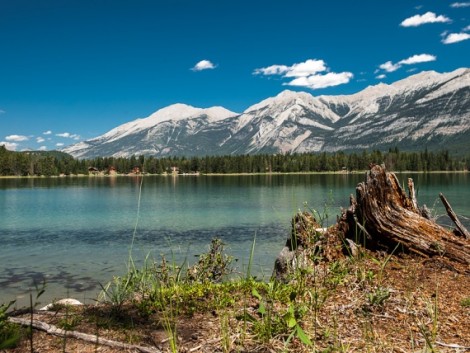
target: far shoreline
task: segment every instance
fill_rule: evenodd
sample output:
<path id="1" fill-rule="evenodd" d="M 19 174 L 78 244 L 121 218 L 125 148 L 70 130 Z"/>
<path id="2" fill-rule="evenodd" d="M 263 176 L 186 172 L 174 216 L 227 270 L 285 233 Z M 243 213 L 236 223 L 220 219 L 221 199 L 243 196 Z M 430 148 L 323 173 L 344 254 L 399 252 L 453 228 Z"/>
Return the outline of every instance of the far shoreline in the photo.
<path id="1" fill-rule="evenodd" d="M 310 172 L 274 172 L 238 173 L 182 173 L 178 174 L 170 173 L 155 174 L 151 173 L 143 173 L 133 174 L 135 173 L 123 174 L 119 173 L 111 175 L 107 174 L 82 174 L 54 175 L 48 176 L 42 175 L 16 176 L 14 175 L 0 176 L 0 179 L 35 179 L 58 178 L 103 178 L 126 177 L 144 177 L 151 176 L 174 177 L 189 177 L 212 176 L 264 176 L 287 175 L 354 175 L 366 173 L 368 170 L 362 170 L 360 171 L 332 171 Z M 396 171 L 390 171 L 397 174 L 405 174 L 409 173 L 418 174 L 466 174 L 470 172 L 467 170 L 454 170 L 448 171 L 444 170 L 424 171 L 412 171 L 414 170 Z"/>

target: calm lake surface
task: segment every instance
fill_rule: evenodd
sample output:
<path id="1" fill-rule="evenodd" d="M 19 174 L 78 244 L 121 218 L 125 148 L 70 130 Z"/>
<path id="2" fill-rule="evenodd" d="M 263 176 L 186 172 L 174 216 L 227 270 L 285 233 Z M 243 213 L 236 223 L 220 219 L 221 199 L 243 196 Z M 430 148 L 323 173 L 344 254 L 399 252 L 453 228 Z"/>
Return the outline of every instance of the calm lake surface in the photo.
<path id="1" fill-rule="evenodd" d="M 349 195 L 355 192 L 355 186 L 365 178 L 363 174 L 316 174 L 310 175 L 198 176 L 144 176 L 139 210 L 139 193 L 141 177 L 82 177 L 15 179 L 0 179 L 0 304 L 17 298 L 19 306 L 28 304 L 30 290 L 34 293 L 34 283 L 46 282 L 46 293 L 39 299 L 44 305 L 54 299 L 72 297 L 88 303 L 95 300 L 101 284 L 105 284 L 114 275 L 125 274 L 135 226 L 137 222 L 132 258 L 140 265 L 147 255 L 156 260 L 163 254 L 181 265 L 185 259 L 192 264 L 197 255 L 208 250 L 211 239 L 216 236 L 222 238 L 229 253 L 239 260 L 235 264 L 240 273 L 246 271 L 251 245 L 256 234 L 256 244 L 253 270 L 260 277 L 270 277 L 275 258 L 283 246 L 289 231 L 291 217 L 298 210 L 305 210 L 305 204 L 321 213 L 329 213 L 328 224 L 334 223 L 341 206 L 348 206 Z M 418 190 L 418 202 L 434 209 L 435 214 L 444 216 L 445 212 L 438 199 L 439 192 L 443 192 L 465 225 L 470 226 L 470 177 L 468 173 L 415 174 L 405 173 L 397 175 L 405 184 L 408 177 L 412 177 Z M 439 217 L 440 222 L 448 224 L 447 217 Z"/>

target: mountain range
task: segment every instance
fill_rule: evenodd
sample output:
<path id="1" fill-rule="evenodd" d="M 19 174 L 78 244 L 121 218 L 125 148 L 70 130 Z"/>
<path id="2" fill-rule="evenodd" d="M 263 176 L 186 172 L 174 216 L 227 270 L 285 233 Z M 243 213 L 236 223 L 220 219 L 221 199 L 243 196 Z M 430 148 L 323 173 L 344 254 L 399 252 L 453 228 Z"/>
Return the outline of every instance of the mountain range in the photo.
<path id="1" fill-rule="evenodd" d="M 250 107 L 240 114 L 221 107 L 202 109 L 183 104 L 176 104 L 160 109 L 146 118 L 135 120 L 121 125 L 98 137 L 66 147 L 62 150 L 78 158 L 90 158 L 112 156 L 150 155 L 159 157 L 166 156 L 190 156 L 274 153 L 356 151 L 367 149 L 384 150 L 395 147 L 409 151 L 427 149 L 431 150 L 446 149 L 452 152 L 470 152 L 470 69 L 464 68 L 449 73 L 423 72 L 388 85 L 383 83 L 369 87 L 353 95 L 315 96 L 305 92 L 284 91 L 274 97 L 268 98 Z"/>

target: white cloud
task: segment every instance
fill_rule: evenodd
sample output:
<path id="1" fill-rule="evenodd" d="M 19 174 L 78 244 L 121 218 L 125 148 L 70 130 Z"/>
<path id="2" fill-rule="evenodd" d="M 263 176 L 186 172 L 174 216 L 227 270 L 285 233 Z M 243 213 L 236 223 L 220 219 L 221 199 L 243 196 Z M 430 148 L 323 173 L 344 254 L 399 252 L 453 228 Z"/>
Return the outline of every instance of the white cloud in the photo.
<path id="1" fill-rule="evenodd" d="M 386 75 L 385 74 L 381 74 L 375 77 L 378 79 L 382 79 L 386 78 Z"/>
<path id="2" fill-rule="evenodd" d="M 451 19 L 443 15 L 436 16 L 436 14 L 432 12 L 426 12 L 425 14 L 421 15 L 416 15 L 408 18 L 404 20 L 400 23 L 400 26 L 407 27 L 415 27 L 428 23 L 444 23 L 451 22 Z"/>
<path id="3" fill-rule="evenodd" d="M 388 61 L 385 63 L 380 65 L 379 68 L 388 72 L 393 72 L 397 70 L 402 66 L 398 64 L 394 64 L 390 61 Z"/>
<path id="4" fill-rule="evenodd" d="M 466 26 L 468 27 L 463 28 L 464 33 L 466 31 L 470 31 L 470 25 Z"/>
<path id="5" fill-rule="evenodd" d="M 216 64 L 215 66 L 211 61 L 207 60 L 201 60 L 190 70 L 195 71 L 199 71 L 216 68 Z"/>
<path id="6" fill-rule="evenodd" d="M 11 141 L 18 142 L 30 140 L 29 139 L 27 136 L 21 135 L 10 135 L 5 137 L 5 138 L 7 141 Z"/>
<path id="7" fill-rule="evenodd" d="M 349 72 L 345 72 L 339 73 L 329 72 L 328 68 L 323 60 L 315 59 L 309 59 L 304 62 L 296 63 L 290 66 L 284 65 L 273 65 L 266 67 L 255 69 L 253 72 L 254 75 L 266 75 L 264 76 L 277 75 L 286 78 L 294 78 L 293 80 L 287 83 L 283 83 L 283 85 L 298 86 L 314 89 L 324 88 L 341 84 L 348 83 L 353 76 L 353 74 Z M 319 74 L 326 71 L 326 74 Z"/>
<path id="8" fill-rule="evenodd" d="M 68 132 L 63 132 L 65 133 L 59 133 L 54 135 L 58 137 L 68 138 L 76 140 L 78 140 L 80 139 L 80 135 L 76 134 L 72 134 Z"/>
<path id="9" fill-rule="evenodd" d="M 323 60 L 312 60 L 310 59 L 302 63 L 294 64 L 291 68 L 286 74 L 285 77 L 307 77 L 311 75 L 314 75 L 327 69 Z"/>
<path id="10" fill-rule="evenodd" d="M 270 75 L 284 75 L 284 77 L 307 77 L 327 70 L 324 60 L 309 59 L 304 62 L 296 63 L 291 66 L 281 65 L 274 65 L 267 67 L 263 68 L 255 69 L 253 73 L 255 74 Z"/>
<path id="11" fill-rule="evenodd" d="M 39 149 L 41 151 L 46 151 L 47 150 L 47 146 L 40 146 Z"/>
<path id="12" fill-rule="evenodd" d="M 63 132 L 65 133 L 60 133 L 56 134 L 56 136 L 61 137 L 68 138 L 72 135 L 68 132 Z"/>
<path id="13" fill-rule="evenodd" d="M 272 75 L 281 75 L 289 71 L 290 67 L 285 65 L 273 65 L 268 67 L 256 69 L 254 70 L 253 74 Z"/>
<path id="14" fill-rule="evenodd" d="M 37 143 L 41 143 L 45 141 L 45 139 L 41 137 L 37 137 L 36 140 Z"/>
<path id="15" fill-rule="evenodd" d="M 417 55 L 414 55 L 406 59 L 401 60 L 397 63 L 392 63 L 394 62 L 388 61 L 380 65 L 379 68 L 387 72 L 393 72 L 399 69 L 404 65 L 409 65 L 421 63 L 434 61 L 437 59 L 436 56 L 428 54 L 421 54 Z"/>
<path id="16" fill-rule="evenodd" d="M 64 146 L 64 143 L 56 143 L 57 148 L 58 147 L 60 147 Z"/>
<path id="17" fill-rule="evenodd" d="M 49 130 L 42 133 L 45 135 L 49 135 L 53 133 L 51 132 L 53 131 Z"/>
<path id="18" fill-rule="evenodd" d="M 15 151 L 18 146 L 18 144 L 14 142 L 0 141 L 0 146 L 3 145 L 8 150 Z"/>
<path id="19" fill-rule="evenodd" d="M 466 33 L 449 33 L 442 41 L 442 43 L 446 44 L 450 44 L 459 42 L 470 39 L 470 34 Z"/>
<path id="20" fill-rule="evenodd" d="M 420 54 L 418 55 L 414 55 L 406 59 L 400 61 L 399 64 L 410 65 L 419 63 L 435 61 L 436 60 L 436 56 L 428 54 Z"/>
<path id="21" fill-rule="evenodd" d="M 311 75 L 307 77 L 303 76 L 295 79 L 288 83 L 283 84 L 285 85 L 306 87 L 313 89 L 317 89 L 335 86 L 342 84 L 348 83 L 353 76 L 353 74 L 349 72 L 337 73 L 333 73 L 331 72 L 324 75 Z"/>
<path id="22" fill-rule="evenodd" d="M 449 5 L 453 8 L 459 8 L 466 7 L 470 7 L 470 2 L 456 2 Z"/>

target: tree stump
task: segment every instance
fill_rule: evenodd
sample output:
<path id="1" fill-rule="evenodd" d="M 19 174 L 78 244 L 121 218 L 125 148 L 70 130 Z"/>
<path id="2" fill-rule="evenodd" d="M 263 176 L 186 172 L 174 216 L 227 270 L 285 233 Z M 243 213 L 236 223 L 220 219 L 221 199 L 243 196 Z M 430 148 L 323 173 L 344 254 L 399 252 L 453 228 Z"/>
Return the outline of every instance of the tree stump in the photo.
<path id="1" fill-rule="evenodd" d="M 415 197 L 413 181 L 408 179 L 409 194 L 407 195 L 402 188 L 395 174 L 387 172 L 384 167 L 375 164 L 366 175 L 366 180 L 358 185 L 356 189 L 356 199 L 352 198 L 350 208 L 344 212 L 339 222 L 345 222 L 342 227 L 346 236 L 356 238 L 357 233 L 353 235 L 352 229 L 358 228 L 362 234 L 361 238 L 375 246 L 381 245 L 393 250 L 399 243 L 406 250 L 426 257 L 439 256 L 468 265 L 470 265 L 470 242 L 462 237 L 458 237 L 452 232 L 444 228 L 425 216 L 425 212 L 419 208 Z"/>
<path id="2" fill-rule="evenodd" d="M 417 254 L 424 257 L 437 257 L 458 262 L 470 268 L 470 244 L 469 233 L 458 219 L 445 198 L 441 196 L 450 217 L 456 225 L 454 232 L 444 228 L 433 220 L 426 206 L 418 207 L 413 180 L 408 178 L 408 195 L 403 189 L 394 173 L 387 172 L 383 166 L 372 165 L 366 175 L 366 180 L 356 186 L 356 197 L 351 195 L 349 209 L 343 209 L 336 224 L 324 231 L 311 214 L 305 212 L 296 214 L 292 220 L 292 229 L 291 234 L 275 263 L 273 277 L 279 280 L 288 281 L 290 276 L 295 270 L 314 266 L 318 259 L 329 261 L 337 260 L 343 254 L 355 256 L 359 253 L 358 244 L 372 250 L 384 250 L 389 253 L 408 252 Z"/>

